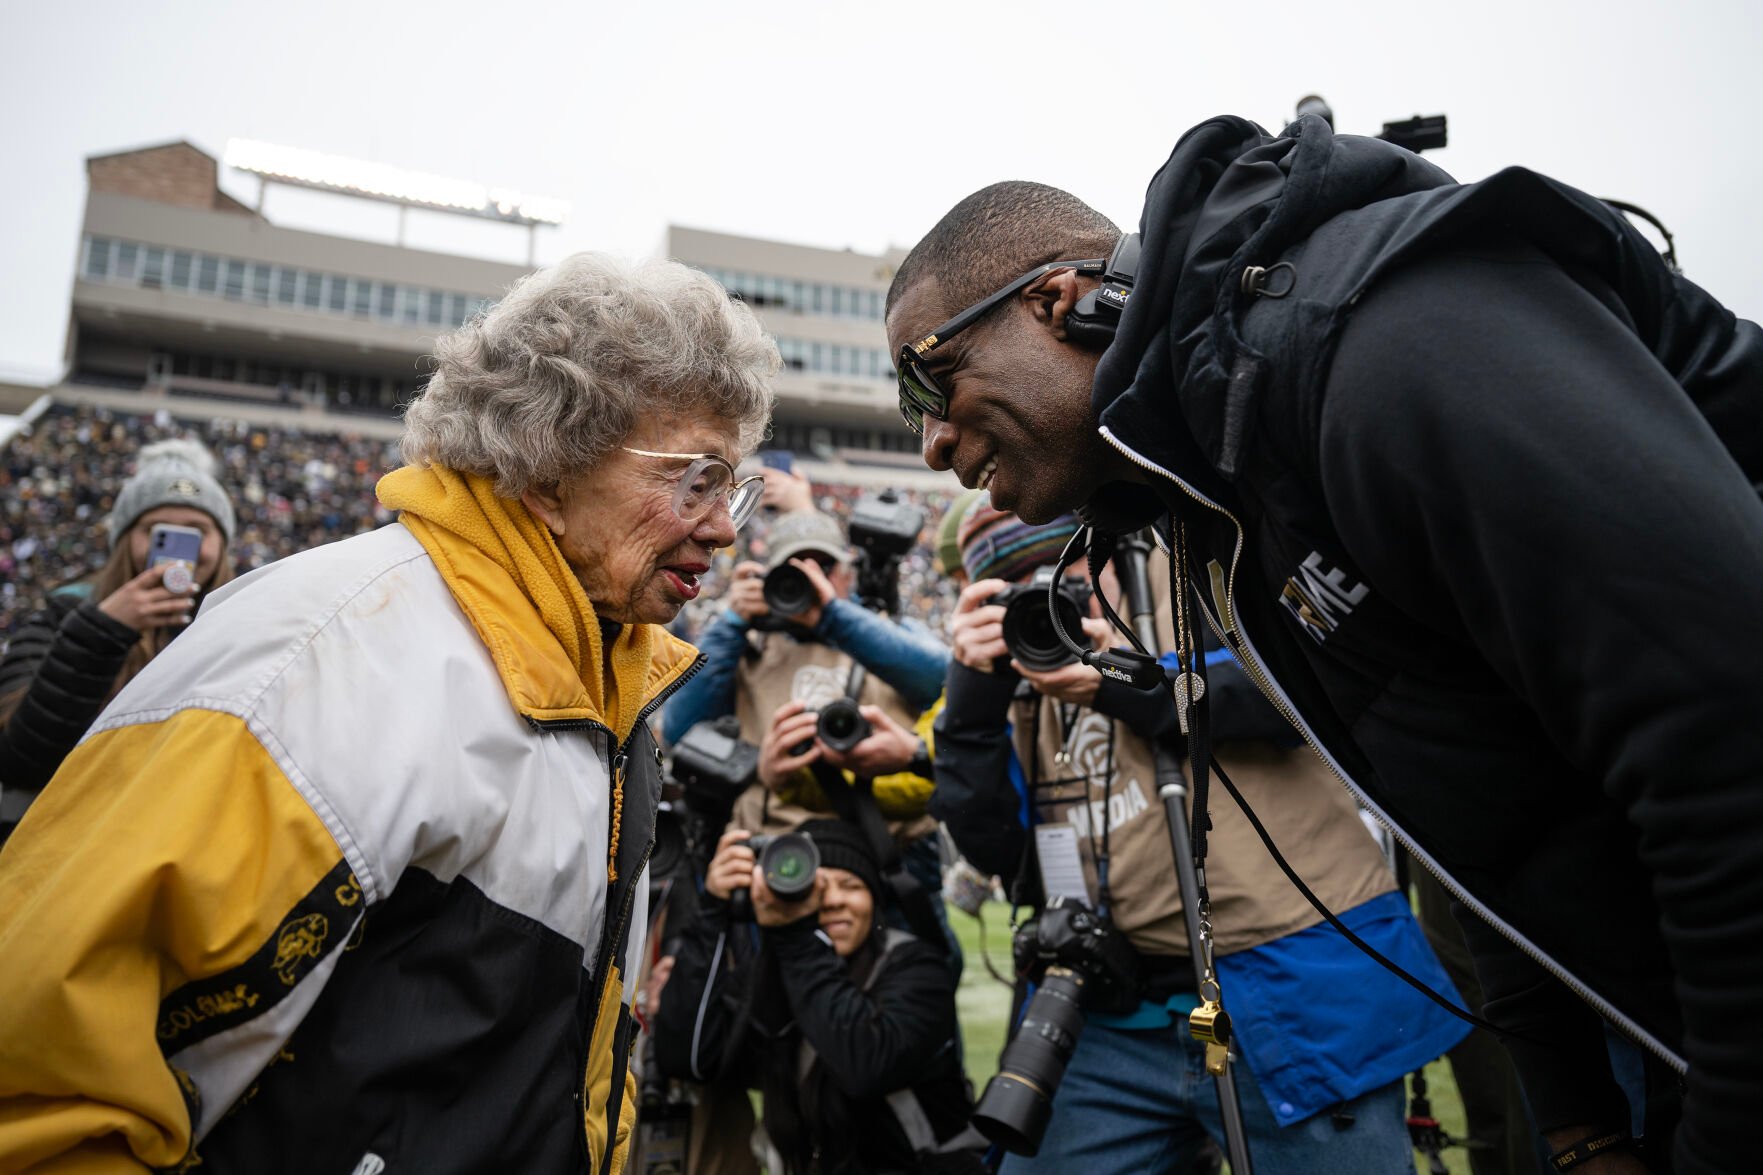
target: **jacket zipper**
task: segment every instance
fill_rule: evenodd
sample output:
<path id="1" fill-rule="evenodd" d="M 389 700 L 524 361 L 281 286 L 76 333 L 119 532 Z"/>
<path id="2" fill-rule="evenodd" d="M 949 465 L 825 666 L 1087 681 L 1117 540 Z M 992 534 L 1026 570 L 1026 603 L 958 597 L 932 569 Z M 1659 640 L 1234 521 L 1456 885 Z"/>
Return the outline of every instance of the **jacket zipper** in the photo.
<path id="1" fill-rule="evenodd" d="M 1622 1032 L 1680 1075 L 1687 1072 L 1686 1061 L 1578 978 L 1464 888 L 1352 780 L 1329 753 L 1261 663 L 1246 632 L 1238 628 L 1234 600 L 1235 576 L 1246 542 L 1246 529 L 1232 512 L 1198 492 L 1184 480 L 1129 448 L 1104 425 L 1099 435 L 1136 466 L 1167 480 L 1198 504 L 1227 518 L 1235 530 L 1236 542 L 1226 574 L 1222 627 L 1201 595 L 1200 610 L 1213 630 L 1233 651 L 1265 697 L 1302 736 L 1331 772 L 1366 810 L 1452 895 Z"/>
<path id="2" fill-rule="evenodd" d="M 593 1018 L 587 1026 L 584 1043 L 589 1048 L 596 1031 L 615 943 L 625 939 L 638 881 L 642 876 L 653 850 L 652 838 L 641 855 L 628 884 L 616 920 L 609 919 L 603 928 L 601 942 L 596 951 L 596 986 L 593 997 Z M 700 653 L 689 667 L 665 687 L 639 711 L 629 736 L 624 742 L 613 746 L 607 762 L 615 778 L 621 763 L 628 759 L 626 751 L 647 718 L 705 665 L 707 659 Z M 617 734 L 603 723 L 588 718 L 545 722 L 530 719 L 537 728 L 548 730 L 599 730 L 615 740 Z M 584 1057 L 580 1099 L 584 1145 L 592 1146 L 587 1135 L 587 1116 L 591 1111 L 589 1094 L 593 1057 Z M 609 1129 L 603 1163 L 610 1157 L 615 1142 Z M 624 1089 L 609 1086 L 608 1098 L 622 1098 Z"/>

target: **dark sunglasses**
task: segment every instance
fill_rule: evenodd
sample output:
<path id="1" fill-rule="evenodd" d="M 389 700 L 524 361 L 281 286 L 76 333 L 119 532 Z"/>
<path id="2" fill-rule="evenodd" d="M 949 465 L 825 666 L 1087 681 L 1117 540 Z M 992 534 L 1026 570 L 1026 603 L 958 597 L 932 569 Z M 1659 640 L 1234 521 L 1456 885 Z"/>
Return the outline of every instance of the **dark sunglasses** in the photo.
<path id="1" fill-rule="evenodd" d="M 903 418 L 916 435 L 924 436 L 924 416 L 946 421 L 951 396 L 937 382 L 923 362 L 927 356 L 953 336 L 973 325 L 998 306 L 1046 274 L 1063 269 L 1073 269 L 1080 273 L 1100 273 L 1107 264 L 1104 258 L 1050 262 L 1031 270 L 982 300 L 965 309 L 918 342 L 903 344 L 897 362 L 899 377 L 899 405 Z"/>

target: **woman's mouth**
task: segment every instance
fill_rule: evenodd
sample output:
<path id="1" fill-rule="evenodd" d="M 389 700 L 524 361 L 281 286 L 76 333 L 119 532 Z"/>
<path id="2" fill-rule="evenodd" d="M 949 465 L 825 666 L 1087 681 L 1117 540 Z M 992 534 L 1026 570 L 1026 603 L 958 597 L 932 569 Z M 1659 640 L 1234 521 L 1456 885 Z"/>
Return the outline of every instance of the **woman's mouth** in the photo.
<path id="1" fill-rule="evenodd" d="M 687 601 L 695 599 L 701 590 L 697 578 L 709 568 L 707 564 L 666 565 L 660 569 L 675 592 Z"/>

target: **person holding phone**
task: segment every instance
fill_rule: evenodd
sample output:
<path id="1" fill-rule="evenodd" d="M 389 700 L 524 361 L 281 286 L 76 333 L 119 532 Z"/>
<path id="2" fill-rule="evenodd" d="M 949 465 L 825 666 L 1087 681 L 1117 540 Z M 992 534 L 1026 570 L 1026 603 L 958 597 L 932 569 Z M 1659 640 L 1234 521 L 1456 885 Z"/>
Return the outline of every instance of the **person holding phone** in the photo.
<path id="1" fill-rule="evenodd" d="M 189 624 L 204 593 L 232 579 L 233 569 L 227 554 L 236 526 L 233 504 L 215 477 L 215 459 L 196 441 L 179 439 L 159 442 L 142 448 L 135 474 L 118 490 L 107 525 L 110 558 L 93 573 L 50 592 L 44 608 L 28 618 L 12 635 L 0 664 L 0 844 L 108 701 Z"/>

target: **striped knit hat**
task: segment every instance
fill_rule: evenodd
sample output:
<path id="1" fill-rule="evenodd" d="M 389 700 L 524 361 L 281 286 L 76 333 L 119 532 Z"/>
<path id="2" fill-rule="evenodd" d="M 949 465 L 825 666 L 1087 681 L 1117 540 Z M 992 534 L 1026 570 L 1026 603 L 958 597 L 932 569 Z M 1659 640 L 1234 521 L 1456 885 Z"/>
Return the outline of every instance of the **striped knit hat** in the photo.
<path id="1" fill-rule="evenodd" d="M 1014 582 L 1026 581 L 1038 568 L 1055 563 L 1081 524 L 1075 515 L 1066 514 L 1044 525 L 1033 525 L 1023 522 L 1015 515 L 991 508 L 989 496 L 974 502 L 961 522 L 958 538 L 963 563 L 972 581 L 991 578 Z"/>

